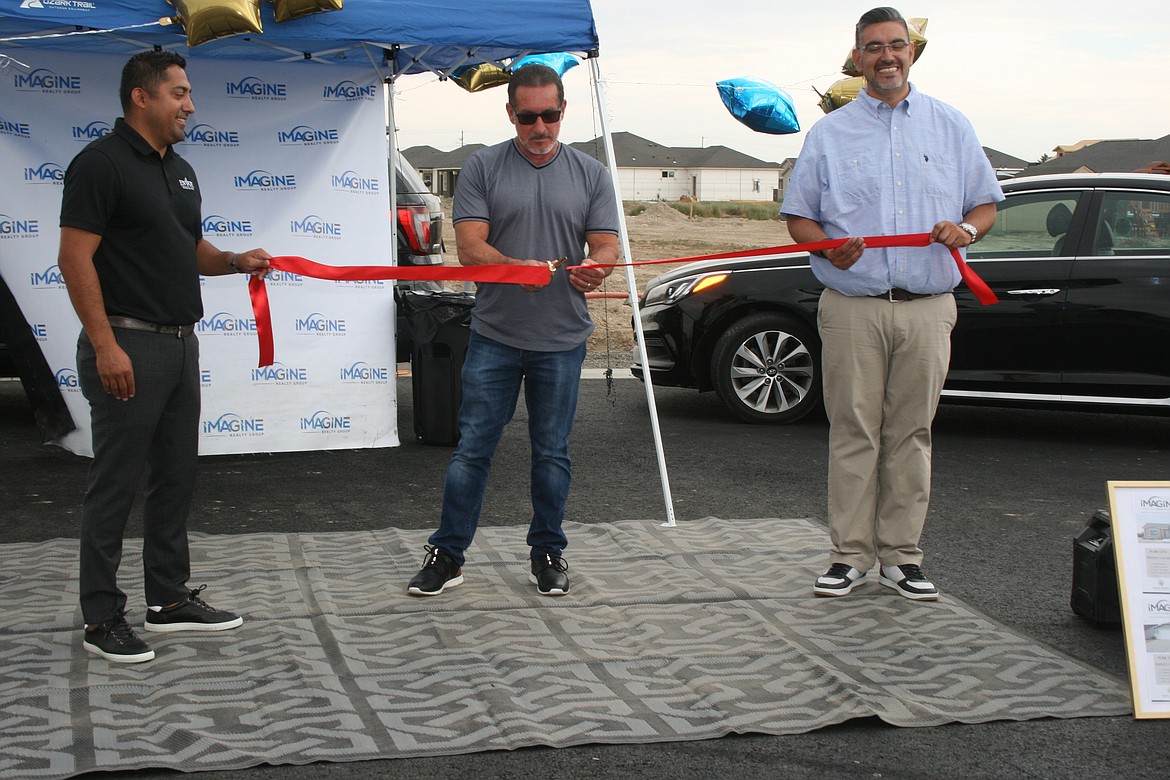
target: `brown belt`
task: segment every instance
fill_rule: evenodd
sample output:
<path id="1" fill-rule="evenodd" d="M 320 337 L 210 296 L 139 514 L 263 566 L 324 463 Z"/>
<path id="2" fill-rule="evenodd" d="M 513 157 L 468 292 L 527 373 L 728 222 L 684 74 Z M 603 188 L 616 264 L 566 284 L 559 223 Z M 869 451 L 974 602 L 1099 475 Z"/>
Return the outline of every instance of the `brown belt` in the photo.
<path id="1" fill-rule="evenodd" d="M 899 288 L 893 288 L 885 292 L 868 296 L 876 298 L 886 299 L 892 302 L 915 300 L 925 298 L 934 297 L 938 294 L 926 293 L 915 293 Z"/>
<path id="2" fill-rule="evenodd" d="M 194 332 L 195 325 L 162 325 L 148 322 L 134 318 L 116 315 L 107 318 L 111 327 L 150 332 L 174 336 L 182 338 Z"/>

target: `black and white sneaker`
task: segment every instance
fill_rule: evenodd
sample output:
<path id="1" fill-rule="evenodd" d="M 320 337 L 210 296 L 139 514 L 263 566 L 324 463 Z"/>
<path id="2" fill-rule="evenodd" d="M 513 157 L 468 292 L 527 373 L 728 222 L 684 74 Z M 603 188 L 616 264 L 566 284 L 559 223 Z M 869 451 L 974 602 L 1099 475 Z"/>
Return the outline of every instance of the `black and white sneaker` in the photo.
<path id="1" fill-rule="evenodd" d="M 569 579 L 567 573 L 568 565 L 563 558 L 547 552 L 531 559 L 531 566 L 530 581 L 536 585 L 540 595 L 559 596 L 567 594 L 570 588 Z"/>
<path id="2" fill-rule="evenodd" d="M 939 595 L 937 588 L 925 577 L 919 565 L 913 564 L 905 564 L 896 566 L 881 566 L 880 584 L 894 589 L 904 597 L 915 600 L 937 600 Z"/>
<path id="3" fill-rule="evenodd" d="M 418 596 L 433 596 L 442 593 L 445 588 L 460 585 L 464 580 L 460 567 L 452 557 L 441 549 L 428 545 L 424 548 L 427 552 L 422 568 L 408 583 L 408 594 Z"/>
<path id="4" fill-rule="evenodd" d="M 166 607 L 148 606 L 144 629 L 151 632 L 170 632 L 189 631 L 212 632 L 233 629 L 243 624 L 243 618 L 231 612 L 215 609 L 202 600 L 199 595 L 208 586 L 204 585 L 199 588 L 191 590 L 187 598 L 177 604 Z"/>
<path id="5" fill-rule="evenodd" d="M 126 621 L 123 612 L 119 611 L 113 620 L 108 623 L 84 629 L 83 648 L 114 663 L 139 663 L 149 661 L 155 658 L 155 653 L 143 640 L 138 637 Z"/>
<path id="6" fill-rule="evenodd" d="M 827 572 L 816 579 L 814 586 L 814 594 L 818 596 L 834 597 L 847 595 L 855 588 L 865 583 L 866 573 L 844 563 L 833 563 Z"/>

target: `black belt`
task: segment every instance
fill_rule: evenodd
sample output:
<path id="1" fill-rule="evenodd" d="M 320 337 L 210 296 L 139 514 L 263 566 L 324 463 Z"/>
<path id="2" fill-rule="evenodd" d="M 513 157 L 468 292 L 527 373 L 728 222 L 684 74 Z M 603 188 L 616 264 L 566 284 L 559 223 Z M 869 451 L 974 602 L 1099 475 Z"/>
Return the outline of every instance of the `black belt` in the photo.
<path id="1" fill-rule="evenodd" d="M 899 288 L 893 288 L 885 292 L 868 296 L 876 298 L 886 299 L 892 302 L 915 300 L 925 298 L 934 297 L 939 294 L 927 293 L 915 293 Z"/>
<path id="2" fill-rule="evenodd" d="M 148 322 L 129 317 L 116 315 L 107 317 L 111 327 L 143 331 L 175 336 L 181 338 L 191 334 L 194 330 L 195 325 L 162 325 Z"/>

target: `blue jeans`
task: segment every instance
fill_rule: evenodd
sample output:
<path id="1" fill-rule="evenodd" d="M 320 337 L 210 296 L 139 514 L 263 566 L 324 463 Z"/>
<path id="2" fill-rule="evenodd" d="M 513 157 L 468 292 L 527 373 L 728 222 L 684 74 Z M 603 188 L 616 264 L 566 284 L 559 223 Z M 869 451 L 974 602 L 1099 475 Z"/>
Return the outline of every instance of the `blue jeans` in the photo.
<path id="1" fill-rule="evenodd" d="M 572 475 L 568 443 L 577 404 L 581 370 L 587 345 L 556 353 L 515 349 L 472 331 L 462 370 L 462 400 L 458 421 L 460 439 L 446 473 L 442 511 L 438 530 L 430 536 L 429 543 L 450 555 L 461 567 L 477 528 L 492 458 L 507 423 L 512 419 L 522 382 L 528 411 L 531 448 L 531 499 L 533 510 L 527 541 L 534 557 L 546 552 L 559 556 L 568 543 L 561 527 Z"/>

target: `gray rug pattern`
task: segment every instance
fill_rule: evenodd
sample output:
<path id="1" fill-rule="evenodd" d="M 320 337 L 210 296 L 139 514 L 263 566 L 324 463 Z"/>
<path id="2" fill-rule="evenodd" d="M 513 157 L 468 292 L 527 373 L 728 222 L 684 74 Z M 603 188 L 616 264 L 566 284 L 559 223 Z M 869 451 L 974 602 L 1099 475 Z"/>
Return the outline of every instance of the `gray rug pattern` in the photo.
<path id="1" fill-rule="evenodd" d="M 572 593 L 562 598 L 541 598 L 529 584 L 522 528 L 483 528 L 469 552 L 464 584 L 434 598 L 409 598 L 404 587 L 421 562 L 425 532 L 390 529 L 356 533 L 192 535 L 193 587 L 208 582 L 207 601 L 246 614 L 243 628 L 217 635 L 147 635 L 158 656 L 148 664 L 114 665 L 81 649 L 74 540 L 0 546 L 0 776 L 63 778 L 93 770 L 164 768 L 194 771 L 278 764 L 444 755 L 524 747 L 707 739 L 734 733 L 793 734 L 872 715 L 896 726 L 921 727 L 946 723 L 1120 715 L 1132 712 L 1126 685 L 1000 625 L 945 594 L 938 603 L 913 603 L 872 581 L 842 600 L 813 598 L 810 584 L 825 563 L 826 529 L 807 519 L 704 520 L 667 529 L 652 521 L 622 521 L 607 525 L 566 524 Z M 128 540 L 121 580 L 130 597 L 131 625 L 143 618 L 138 540 Z"/>

